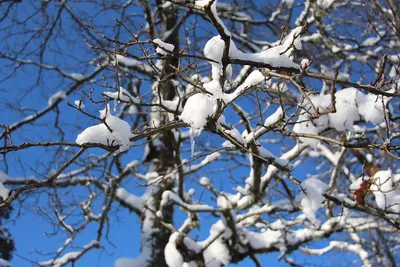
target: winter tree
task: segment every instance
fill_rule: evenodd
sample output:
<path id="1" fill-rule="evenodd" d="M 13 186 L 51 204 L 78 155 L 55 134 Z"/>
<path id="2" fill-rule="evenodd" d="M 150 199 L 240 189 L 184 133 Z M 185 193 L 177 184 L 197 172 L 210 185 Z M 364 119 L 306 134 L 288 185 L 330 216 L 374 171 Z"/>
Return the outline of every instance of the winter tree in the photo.
<path id="1" fill-rule="evenodd" d="M 187 1 L 180 0 L 18 1 L 0 0 L 0 107 L 1 139 L 0 208 L 14 207 L 12 217 L 3 221 L 15 236 L 21 231 L 10 222 L 38 229 L 16 239 L 17 253 L 20 245 L 32 253 L 22 254 L 15 265 L 64 266 L 136 266 L 222 266 L 231 264 L 264 266 L 268 255 L 275 257 L 275 265 L 299 266 L 316 264 L 319 256 L 339 264 L 362 266 L 394 266 L 399 262 L 400 196 L 399 180 L 400 136 L 399 88 L 400 82 L 400 3 L 393 0 L 370 1 L 322 0 L 311 1 L 211 0 Z"/>

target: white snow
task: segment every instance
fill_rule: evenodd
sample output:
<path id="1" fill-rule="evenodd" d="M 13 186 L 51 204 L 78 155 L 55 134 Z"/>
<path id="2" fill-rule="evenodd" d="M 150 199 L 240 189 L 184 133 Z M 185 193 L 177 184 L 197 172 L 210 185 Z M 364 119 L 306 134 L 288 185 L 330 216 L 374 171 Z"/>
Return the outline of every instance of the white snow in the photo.
<path id="1" fill-rule="evenodd" d="M 83 74 L 79 73 L 70 73 L 69 76 L 73 79 L 77 80 L 78 81 L 84 80 L 86 78 Z"/>
<path id="2" fill-rule="evenodd" d="M 206 177 L 202 177 L 199 182 L 201 185 L 206 186 L 210 184 L 210 180 Z"/>
<path id="3" fill-rule="evenodd" d="M 210 0 L 196 0 L 195 2 L 195 6 L 196 5 L 203 7 L 208 6 L 210 2 Z"/>
<path id="4" fill-rule="evenodd" d="M 283 113 L 282 107 L 278 107 L 276 111 L 265 120 L 264 125 L 266 127 L 272 126 L 273 125 L 281 120 L 284 114 Z"/>
<path id="5" fill-rule="evenodd" d="M 189 124 L 193 128 L 199 130 L 203 129 L 207 122 L 207 118 L 211 116 L 214 111 L 214 107 L 217 101 L 209 97 L 200 93 L 198 93 L 188 98 L 188 99 L 180 116 L 180 119 Z"/>
<path id="6" fill-rule="evenodd" d="M 326 191 L 328 189 L 328 185 L 318 179 L 314 178 L 308 178 L 301 183 L 301 198 L 302 196 L 301 204 L 305 215 L 313 224 L 318 225 L 320 224 L 315 215 L 315 212 L 320 208 L 322 203 L 324 199 L 323 195 Z"/>
<path id="7" fill-rule="evenodd" d="M 336 1 L 334 0 L 317 0 L 317 5 L 325 9 L 327 9 Z"/>
<path id="8" fill-rule="evenodd" d="M 335 94 L 336 98 L 336 112 L 328 114 L 330 126 L 340 131 L 348 130 L 352 132 L 354 122 L 360 118 L 358 110 L 358 97 L 360 94 L 358 90 L 354 88 L 347 88 L 349 89 L 339 91 Z M 330 97 L 330 95 L 327 96 Z"/>
<path id="9" fill-rule="evenodd" d="M 214 210 L 214 208 L 208 205 L 202 204 L 189 204 L 185 202 L 182 201 L 180 197 L 173 192 L 171 191 L 167 191 L 163 192 L 162 197 L 160 204 L 160 209 L 163 209 L 164 206 L 168 205 L 171 201 L 189 210 L 202 211 L 209 211 Z"/>
<path id="10" fill-rule="evenodd" d="M 293 4 L 294 4 L 294 0 L 282 0 L 282 3 L 287 3 L 285 4 L 289 7 L 287 8 L 292 8 Z"/>
<path id="11" fill-rule="evenodd" d="M 237 203 L 240 199 L 241 194 L 239 193 L 235 194 L 235 195 L 223 192 L 222 192 L 220 196 L 218 196 L 217 201 L 217 205 L 222 209 L 231 209 L 236 206 Z"/>
<path id="12" fill-rule="evenodd" d="M 233 93 L 229 94 L 225 94 L 223 97 L 224 103 L 228 103 L 232 101 L 239 96 L 243 92 L 248 89 L 265 81 L 265 78 L 262 73 L 258 70 L 253 70 L 250 74 L 246 79 Z"/>
<path id="13" fill-rule="evenodd" d="M 222 58 L 225 45 L 225 43 L 220 35 L 217 35 L 210 39 L 206 44 L 204 48 L 204 56 L 208 58 L 218 62 L 220 64 L 222 64 Z M 230 44 L 233 44 L 232 40 Z M 211 64 L 215 64 L 217 63 L 213 63 Z"/>
<path id="14" fill-rule="evenodd" d="M 364 46 L 373 46 L 377 44 L 377 43 L 383 38 L 379 37 L 385 35 L 387 33 L 383 31 L 380 31 L 379 34 L 380 36 L 373 37 L 370 37 L 364 40 L 362 44 Z"/>
<path id="15" fill-rule="evenodd" d="M 156 44 L 157 44 L 156 52 L 163 55 L 167 55 L 174 50 L 174 45 L 167 43 L 159 39 L 155 39 L 152 41 Z"/>
<path id="16" fill-rule="evenodd" d="M 121 201 L 125 203 L 138 210 L 143 210 L 144 208 L 144 202 L 143 198 L 137 196 L 133 194 L 132 194 L 125 189 L 121 187 L 116 190 L 116 197 Z"/>
<path id="17" fill-rule="evenodd" d="M 349 189 L 353 191 L 355 191 L 359 189 L 360 189 L 361 184 L 364 182 L 366 182 L 370 180 L 371 178 L 367 176 L 362 176 L 358 178 L 355 181 L 350 184 Z"/>
<path id="18" fill-rule="evenodd" d="M 1 181 L 0 182 L 0 196 L 3 200 L 3 201 L 7 199 L 9 195 L 10 191 L 5 187 Z M 1 204 L 1 200 L 0 202 Z"/>
<path id="19" fill-rule="evenodd" d="M 375 124 L 378 124 L 384 121 L 384 111 L 382 103 L 382 97 L 371 94 L 367 94 L 369 95 L 362 95 L 358 104 L 358 109 L 360 114 L 367 122 L 371 122 Z M 384 100 L 385 107 L 387 103 L 389 99 L 390 98 L 384 97 L 383 102 Z"/>
<path id="20" fill-rule="evenodd" d="M 334 128 L 339 131 L 354 131 L 354 123 L 359 120 L 363 119 L 367 122 L 378 124 L 384 121 L 384 109 L 382 103 L 382 97 L 371 94 L 364 94 L 355 88 L 344 88 L 335 94 L 336 108 L 336 113 L 330 113 L 320 116 L 316 119 L 312 119 L 312 115 L 317 113 L 316 112 L 307 99 L 303 100 L 305 102 L 301 105 L 306 109 L 299 116 L 298 121 L 293 128 L 293 132 L 300 133 L 312 134 L 316 135 L 329 127 Z M 331 104 L 331 94 L 314 96 L 310 94 L 309 98 L 314 106 L 320 113 L 327 109 Z M 319 140 L 305 137 L 300 137 L 299 140 L 315 148 L 319 144 Z M 391 98 L 384 97 L 383 101 L 385 106 Z"/>
<path id="21" fill-rule="evenodd" d="M 121 100 L 127 102 L 135 103 L 139 103 L 140 102 L 137 98 L 132 96 L 127 90 L 120 86 L 119 91 L 115 92 L 111 92 L 109 91 L 103 92 L 103 95 L 105 95 L 110 98 L 115 99 Z"/>
<path id="22" fill-rule="evenodd" d="M 0 266 L 3 267 L 12 267 L 12 264 L 9 262 L 5 260 L 0 258 Z"/>
<path id="23" fill-rule="evenodd" d="M 290 32 L 281 45 L 277 45 L 271 48 L 265 50 L 259 53 L 244 53 L 238 49 L 232 39 L 230 40 L 229 53 L 230 58 L 235 59 L 265 63 L 270 65 L 273 67 L 299 68 L 299 65 L 293 62 L 289 57 L 294 47 L 299 50 L 303 48 L 299 37 L 302 27 L 297 27 Z M 204 55 L 209 58 L 219 63 L 211 62 L 212 67 L 213 79 L 215 79 L 222 70 L 221 64 L 225 43 L 219 35 L 210 39 L 206 44 L 204 51 Z M 264 80 L 264 77 L 259 76 L 258 80 Z"/>
<path id="24" fill-rule="evenodd" d="M 86 251 L 94 247 L 98 247 L 100 245 L 97 240 L 92 240 L 91 242 L 86 245 L 82 248 L 82 251 L 77 251 L 69 252 L 60 257 L 55 259 L 56 260 L 51 260 L 44 262 L 40 262 L 39 265 L 42 266 L 46 266 L 59 267 L 64 266 L 69 262 L 73 261 L 77 259 L 84 254 L 84 251 Z"/>
<path id="25" fill-rule="evenodd" d="M 223 235 L 216 238 L 222 232 L 227 231 L 226 227 L 221 220 L 210 227 L 210 233 L 209 237 L 205 240 L 198 243 L 203 247 L 210 244 L 203 252 L 204 260 L 207 267 L 218 267 L 223 266 L 229 264 L 230 260 L 230 255 L 229 250 L 223 240 Z"/>
<path id="26" fill-rule="evenodd" d="M 304 60 L 303 58 L 300 64 L 301 68 L 301 69 L 305 70 L 305 69 L 309 68 L 308 67 L 311 63 L 312 62 L 308 59 L 304 58 Z"/>
<path id="27" fill-rule="evenodd" d="M 79 100 L 74 100 L 74 103 L 78 108 L 83 109 L 85 108 L 85 105 L 84 105 L 82 100 L 81 99 Z"/>
<path id="28" fill-rule="evenodd" d="M 176 240 L 179 236 L 179 232 L 174 232 L 170 237 L 168 242 L 164 250 L 165 259 L 168 266 L 171 267 L 180 267 L 182 266 L 184 262 L 182 254 L 180 253 L 176 247 Z"/>
<path id="29" fill-rule="evenodd" d="M 142 62 L 132 58 L 127 57 L 120 55 L 116 55 L 116 61 L 120 64 L 126 67 L 128 67 L 137 68 L 145 71 L 151 73 L 154 71 L 152 67 L 147 64 L 145 64 Z M 116 63 L 117 62 L 113 61 L 110 63 L 115 65 Z"/>
<path id="30" fill-rule="evenodd" d="M 48 101 L 48 105 L 52 105 L 56 102 L 64 99 L 68 96 L 67 95 L 65 91 L 59 91 L 57 92 L 51 96 L 49 97 Z"/>
<path id="31" fill-rule="evenodd" d="M 129 139 L 133 136 L 130 131 L 130 127 L 128 123 L 110 114 L 108 105 L 104 110 L 100 111 L 101 118 L 104 119 L 106 123 L 111 130 L 108 129 L 106 125 L 102 123 L 97 125 L 86 128 L 82 133 L 77 136 L 76 143 L 81 145 L 87 143 L 98 143 L 106 145 L 120 145 L 119 151 L 121 152 L 128 149 L 130 145 Z"/>
<path id="32" fill-rule="evenodd" d="M 393 175 L 391 169 L 386 170 L 377 171 L 373 177 L 375 179 L 375 183 L 371 185 L 370 189 L 375 196 L 375 200 L 379 208 L 384 209 L 388 209 L 397 213 L 400 213 L 400 188 L 395 186 L 393 179 Z"/>

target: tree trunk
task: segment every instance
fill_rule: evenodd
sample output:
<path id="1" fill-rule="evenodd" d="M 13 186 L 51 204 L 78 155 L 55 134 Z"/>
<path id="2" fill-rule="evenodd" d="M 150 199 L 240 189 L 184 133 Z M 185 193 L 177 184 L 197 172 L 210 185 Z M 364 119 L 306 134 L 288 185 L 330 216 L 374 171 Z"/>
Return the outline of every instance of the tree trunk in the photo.
<path id="1" fill-rule="evenodd" d="M 160 224 L 160 219 L 155 216 L 154 211 L 146 211 L 142 214 L 142 234 L 144 233 L 143 228 L 147 228 L 148 220 L 152 221 L 152 226 L 153 230 L 150 235 L 141 237 L 148 240 L 142 240 L 142 251 L 144 246 L 152 247 L 151 259 L 146 266 L 155 266 L 160 267 L 167 266 L 164 254 L 164 249 L 168 241 L 171 234 L 170 230 Z M 173 131 L 165 131 L 157 138 L 161 145 L 154 146 L 150 146 L 149 154 L 157 155 L 155 169 L 160 175 L 165 174 L 175 167 L 175 152 L 179 150 L 179 143 L 171 141 L 175 137 Z M 165 100 L 172 100 L 176 95 L 176 90 L 171 80 L 175 78 L 175 69 L 178 65 L 178 58 L 169 58 L 164 61 L 161 79 L 159 83 L 155 97 L 161 96 Z M 177 23 L 177 8 L 169 8 L 167 9 L 162 9 L 159 16 L 163 24 L 163 28 L 162 32 L 170 31 Z M 154 207 L 158 210 L 160 207 L 160 202 L 164 191 L 173 189 L 175 181 L 171 179 L 165 179 L 157 186 L 157 190 L 152 196 Z M 163 222 L 172 224 L 173 216 L 173 206 L 163 208 Z M 178 51 L 179 41 L 178 30 L 171 34 L 163 41 L 175 45 L 175 51 Z M 157 1 L 157 4 L 160 5 L 162 1 Z M 164 117 L 165 122 L 168 118 Z"/>

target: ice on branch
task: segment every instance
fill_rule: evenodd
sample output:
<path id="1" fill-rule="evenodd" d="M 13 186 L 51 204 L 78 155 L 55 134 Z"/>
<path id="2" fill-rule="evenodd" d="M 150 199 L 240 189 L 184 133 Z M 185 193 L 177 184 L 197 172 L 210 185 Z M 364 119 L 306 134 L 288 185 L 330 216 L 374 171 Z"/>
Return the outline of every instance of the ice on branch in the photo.
<path id="1" fill-rule="evenodd" d="M 321 206 L 324 199 L 323 194 L 328 190 L 328 185 L 318 179 L 314 178 L 309 178 L 302 182 L 300 186 L 301 186 L 301 198 L 302 196 L 301 203 L 303 212 L 308 219 L 315 225 L 319 226 L 320 222 L 316 219 L 315 213 Z"/>
<path id="2" fill-rule="evenodd" d="M 109 105 L 105 109 L 100 111 L 100 118 L 105 120 L 107 126 L 103 123 L 93 126 L 86 128 L 82 133 L 77 136 L 76 143 L 81 145 L 87 143 L 99 143 L 104 145 L 113 146 L 119 145 L 119 151 L 124 151 L 128 149 L 130 145 L 129 139 L 133 136 L 130 131 L 130 127 L 128 123 L 112 115 L 109 111 Z"/>
<path id="3" fill-rule="evenodd" d="M 371 94 L 364 94 L 355 88 L 345 88 L 335 94 L 335 105 L 336 111 L 335 113 L 331 112 L 323 115 L 318 115 L 331 107 L 332 103 L 332 98 L 331 94 L 314 96 L 309 96 L 309 100 L 304 98 L 302 106 L 303 106 L 304 110 L 300 115 L 293 129 L 294 133 L 302 133 L 318 135 L 321 132 L 329 127 L 334 128 L 339 131 L 354 131 L 354 123 L 357 121 L 362 120 L 376 124 L 383 123 L 386 110 L 384 110 L 382 102 L 382 96 L 378 96 Z M 315 147 L 319 144 L 319 140 L 305 137 L 299 137 L 300 141 L 309 145 Z M 384 96 L 384 105 L 386 106 L 390 98 Z M 312 118 L 317 115 L 317 118 Z"/>
<path id="4" fill-rule="evenodd" d="M 174 50 L 174 45 L 167 43 L 159 39 L 154 39 L 153 42 L 157 45 L 156 52 L 159 54 L 163 55 L 167 55 Z"/>

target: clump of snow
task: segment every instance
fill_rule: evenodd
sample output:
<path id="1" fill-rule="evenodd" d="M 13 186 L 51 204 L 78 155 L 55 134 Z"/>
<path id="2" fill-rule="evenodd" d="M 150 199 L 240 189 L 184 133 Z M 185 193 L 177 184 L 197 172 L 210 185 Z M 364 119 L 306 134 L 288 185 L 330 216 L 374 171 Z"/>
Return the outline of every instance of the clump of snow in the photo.
<path id="1" fill-rule="evenodd" d="M 48 105 L 52 105 L 56 102 L 64 99 L 68 96 L 67 95 L 65 91 L 59 91 L 57 92 L 51 96 L 49 97 L 48 101 Z"/>
<path id="2" fill-rule="evenodd" d="M 203 7 L 208 6 L 210 4 L 210 0 L 196 0 L 195 2 L 195 6 L 196 5 Z"/>
<path id="3" fill-rule="evenodd" d="M 203 251 L 204 260 L 207 264 L 207 267 L 218 267 L 223 266 L 229 264 L 231 258 L 229 250 L 224 240 L 223 241 L 224 234 L 220 236 L 221 232 L 227 231 L 226 226 L 221 222 L 223 221 L 219 221 L 213 225 L 210 229 L 210 234 L 208 238 L 200 243 L 200 245 L 205 246 L 211 244 Z"/>
<path id="4" fill-rule="evenodd" d="M 80 109 L 84 109 L 85 108 L 85 104 L 84 106 L 82 99 L 78 100 L 74 100 L 75 105 Z"/>
<path id="5" fill-rule="evenodd" d="M 156 212 L 156 216 L 159 218 L 162 218 L 163 216 L 162 212 L 163 211 L 159 210 Z"/>
<path id="6" fill-rule="evenodd" d="M 230 58 L 235 59 L 265 63 L 270 65 L 273 67 L 299 68 L 299 65 L 293 62 L 289 57 L 294 49 L 301 50 L 302 46 L 299 36 L 303 27 L 297 27 L 291 31 L 281 44 L 265 50 L 259 53 L 244 53 L 237 48 L 234 42 L 230 38 L 229 54 Z M 225 47 L 225 43 L 219 34 L 210 39 L 206 44 L 203 55 L 217 62 L 211 62 L 213 77 L 215 80 L 216 75 L 220 73 L 222 69 L 221 65 L 223 53 Z M 264 80 L 264 77 L 260 78 Z"/>
<path id="7" fill-rule="evenodd" d="M 370 189 L 373 193 L 375 195 L 375 199 L 378 207 L 382 209 L 388 209 L 397 213 L 400 213 L 400 188 L 395 185 L 391 169 L 383 170 L 376 172 L 374 176 L 375 182 L 371 185 Z"/>
<path id="8" fill-rule="evenodd" d="M 108 91 L 103 93 L 103 95 L 113 99 L 118 99 L 122 101 L 134 103 L 138 103 L 140 102 L 137 98 L 132 96 L 127 90 L 120 86 L 119 91 L 115 92 L 110 92 Z"/>
<path id="9" fill-rule="evenodd" d="M 269 127 L 269 126 L 273 125 L 281 120 L 284 114 L 283 115 L 283 111 L 282 107 L 278 107 L 276 111 L 265 120 L 264 125 L 265 127 Z"/>
<path id="10" fill-rule="evenodd" d="M 348 130 L 352 132 L 354 121 L 358 120 L 360 117 L 358 110 L 358 103 L 360 99 L 364 94 L 360 94 L 358 90 L 354 88 L 347 88 L 349 89 L 339 91 L 335 94 L 336 98 L 336 112 L 328 114 L 330 126 L 340 131 Z"/>
<path id="11" fill-rule="evenodd" d="M 91 242 L 84 246 L 83 245 L 82 251 L 75 251 L 69 252 L 60 257 L 53 260 L 42 262 L 39 263 L 40 266 L 48 266 L 59 267 L 67 265 L 69 262 L 73 262 L 75 261 L 84 254 L 84 251 L 86 251 L 92 248 L 98 248 L 100 245 L 98 241 L 96 240 L 92 240 Z"/>
<path id="12" fill-rule="evenodd" d="M 380 36 L 373 37 L 370 37 L 363 41 L 362 45 L 365 46 L 372 46 L 376 45 L 379 41 L 381 41 L 382 38 L 380 37 L 385 35 L 385 33 L 386 32 L 383 31 L 379 32 L 379 34 Z"/>
<path id="13" fill-rule="evenodd" d="M 199 182 L 201 185 L 206 186 L 210 184 L 210 180 L 206 177 L 202 177 Z"/>
<path id="14" fill-rule="evenodd" d="M 237 203 L 240 199 L 241 195 L 240 193 L 234 194 L 236 195 L 223 192 L 224 193 L 217 197 L 217 206 L 223 209 L 231 209 L 236 206 Z"/>
<path id="15" fill-rule="evenodd" d="M 105 109 L 100 111 L 100 118 L 105 120 L 106 123 L 110 129 L 103 123 L 93 126 L 86 128 L 82 133 L 77 136 L 76 143 L 81 145 L 87 143 L 98 143 L 112 146 L 119 145 L 119 151 L 124 151 L 128 149 L 130 145 L 129 139 L 133 136 L 130 131 L 130 127 L 128 123 L 110 114 L 109 109 L 109 105 Z"/>
<path id="16" fill-rule="evenodd" d="M 309 116 L 304 114 L 300 115 L 297 122 L 294 126 L 293 128 L 293 132 L 298 133 L 311 134 L 316 135 L 321 131 L 326 128 L 326 126 L 322 127 L 319 128 L 318 125 L 316 125 L 315 121 L 311 120 Z M 319 140 L 311 138 L 301 137 L 299 137 L 299 140 L 303 143 L 308 145 L 314 148 L 316 148 L 319 143 Z"/>
<path id="17" fill-rule="evenodd" d="M 302 49 L 302 45 L 299 36 L 300 38 L 301 30 L 302 32 L 302 27 L 300 26 L 291 31 L 285 38 L 282 45 L 281 44 L 281 49 L 280 53 L 286 52 L 285 53 L 285 55 L 289 56 L 291 54 L 292 50 L 291 50 L 293 45 L 295 49 L 300 50 Z"/>
<path id="18" fill-rule="evenodd" d="M 293 3 L 294 5 L 294 0 L 283 0 L 282 3 L 286 3 L 286 4 L 290 10 L 291 7 L 292 9 Z"/>
<path id="19" fill-rule="evenodd" d="M 222 64 L 222 58 L 225 45 L 225 43 L 220 35 L 217 35 L 210 39 L 206 44 L 204 48 L 204 56 L 208 58 L 218 62 L 220 64 Z"/>
<path id="20" fill-rule="evenodd" d="M 0 182 L 0 203 L 7 199 L 9 195 L 10 191 L 5 187 L 1 181 Z"/>
<path id="21" fill-rule="evenodd" d="M 349 189 L 353 191 L 359 190 L 361 186 L 364 182 L 366 182 L 370 181 L 371 178 L 367 176 L 362 176 L 358 178 L 355 181 L 350 184 Z"/>
<path id="22" fill-rule="evenodd" d="M 164 250 L 165 259 L 168 266 L 172 267 L 175 266 L 182 266 L 184 262 L 183 256 L 182 255 L 178 250 L 176 247 L 176 240 L 179 236 L 179 232 L 174 232 L 170 237 L 168 242 Z"/>
<path id="23" fill-rule="evenodd" d="M 174 50 L 174 45 L 167 43 L 159 39 L 155 39 L 152 41 L 156 44 L 157 44 L 156 52 L 163 55 L 167 55 Z"/>
<path id="24" fill-rule="evenodd" d="M 214 111 L 214 107 L 216 104 L 216 100 L 209 97 L 203 94 L 199 93 L 188 98 L 188 99 L 180 116 L 180 119 L 189 124 L 193 128 L 199 130 L 203 129 L 207 122 L 207 118 L 211 116 Z"/>
<path id="25" fill-rule="evenodd" d="M 311 65 L 312 61 L 308 59 L 304 58 L 304 60 L 303 58 L 300 64 L 301 69 L 304 70 L 305 70 Z"/>
<path id="26" fill-rule="evenodd" d="M 308 219 L 315 225 L 319 226 L 320 222 L 316 219 L 315 213 L 321 206 L 324 199 L 323 195 L 327 190 L 329 186 L 323 182 L 318 179 L 314 178 L 309 178 L 302 182 L 300 186 L 301 186 L 301 198 L 302 196 L 301 204 L 303 208 L 303 212 Z"/>
<path id="27" fill-rule="evenodd" d="M 382 97 L 371 94 L 367 94 L 369 95 L 362 95 L 358 103 L 358 109 L 360 113 L 360 114 L 367 122 L 371 122 L 375 124 L 378 124 L 384 121 L 384 111 L 382 101 Z M 386 105 L 389 99 L 390 98 L 384 97 L 384 105 Z"/>
<path id="28" fill-rule="evenodd" d="M 335 102 L 336 113 L 332 112 L 322 115 L 315 119 L 312 118 L 317 112 L 321 113 L 330 107 L 332 103 L 330 94 L 325 95 L 309 96 L 309 98 L 313 105 L 307 100 L 304 100 L 303 109 L 304 107 L 304 112 L 300 114 L 297 122 L 293 128 L 293 131 L 297 133 L 304 133 L 317 135 L 328 127 L 332 127 L 339 131 L 354 131 L 354 123 L 359 120 L 363 119 L 367 122 L 378 124 L 384 121 L 386 106 L 390 98 L 386 97 L 383 98 L 384 103 L 382 105 L 382 96 L 378 96 L 371 94 L 364 94 L 355 88 L 344 88 L 335 94 Z M 305 137 L 299 137 L 300 141 L 309 145 L 315 147 L 319 144 L 319 140 Z"/>
<path id="29" fill-rule="evenodd" d="M 236 98 L 243 92 L 248 89 L 265 81 L 265 78 L 263 74 L 258 70 L 253 70 L 246 79 L 233 93 L 224 95 L 223 99 L 225 103 L 228 103 L 232 101 Z"/>
<path id="30" fill-rule="evenodd" d="M 3 259 L 0 259 L 0 266 L 3 267 L 12 267 L 12 264 L 10 262 Z"/>
<path id="31" fill-rule="evenodd" d="M 73 79 L 77 80 L 78 81 L 84 80 L 86 78 L 83 74 L 79 73 L 70 73 L 69 76 Z"/>
<path id="32" fill-rule="evenodd" d="M 236 142 L 234 142 L 235 144 L 239 143 L 239 144 L 243 145 L 245 144 L 245 140 L 242 135 L 237 129 L 233 127 L 232 129 L 223 129 L 224 132 L 233 138 Z M 234 144 L 231 144 L 232 147 L 234 147 Z M 232 143 L 228 140 L 225 141 L 229 141 L 227 142 Z"/>
<path id="33" fill-rule="evenodd" d="M 323 8 L 324 9 L 328 9 L 335 1 L 336 0 L 317 0 L 317 5 Z"/>

